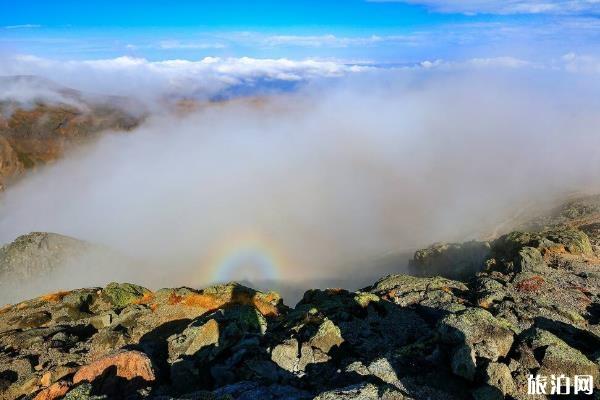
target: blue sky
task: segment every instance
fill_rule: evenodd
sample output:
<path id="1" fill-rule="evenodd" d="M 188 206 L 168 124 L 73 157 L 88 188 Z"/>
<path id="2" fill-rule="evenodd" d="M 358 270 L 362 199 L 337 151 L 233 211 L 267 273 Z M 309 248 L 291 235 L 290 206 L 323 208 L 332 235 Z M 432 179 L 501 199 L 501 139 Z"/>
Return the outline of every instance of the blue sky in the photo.
<path id="1" fill-rule="evenodd" d="M 600 40 L 600 3 L 596 0 L 474 0 L 470 1 L 446 0 L 367 1 L 363 0 L 332 1 L 328 0 L 265 0 L 247 1 L 233 0 L 179 1 L 140 0 L 130 1 L 14 1 L 0 0 L 0 51 L 4 54 L 29 54 L 56 59 L 99 59 L 126 56 L 154 60 L 177 59 L 200 59 L 207 56 L 229 57 L 338 59 L 350 62 L 409 63 L 430 59 L 462 59 L 470 57 L 487 57 L 510 56 L 529 59 L 552 59 L 567 53 L 597 53 Z"/>

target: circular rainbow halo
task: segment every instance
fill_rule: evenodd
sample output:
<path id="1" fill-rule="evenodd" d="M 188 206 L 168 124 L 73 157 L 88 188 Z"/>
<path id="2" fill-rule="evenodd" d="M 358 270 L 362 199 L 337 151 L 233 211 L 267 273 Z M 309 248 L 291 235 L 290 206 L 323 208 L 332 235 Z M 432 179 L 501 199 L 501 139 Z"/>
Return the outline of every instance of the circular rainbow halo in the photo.
<path id="1" fill-rule="evenodd" d="M 211 281 L 219 283 L 231 281 L 243 281 L 256 282 L 277 281 L 281 279 L 288 264 L 277 248 L 274 242 L 266 237 L 255 234 L 245 234 L 236 236 L 225 241 L 218 249 L 210 259 L 207 270 L 210 271 Z"/>

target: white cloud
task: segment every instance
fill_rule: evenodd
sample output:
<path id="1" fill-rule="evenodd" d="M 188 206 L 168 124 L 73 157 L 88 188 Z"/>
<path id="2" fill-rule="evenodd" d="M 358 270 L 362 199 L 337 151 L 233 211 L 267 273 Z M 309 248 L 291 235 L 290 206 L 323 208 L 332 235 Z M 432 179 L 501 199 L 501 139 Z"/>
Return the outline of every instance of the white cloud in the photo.
<path id="1" fill-rule="evenodd" d="M 587 13 L 600 14 L 600 0 L 367 0 L 371 2 L 401 2 L 405 3 L 423 5 L 435 11 L 440 12 L 472 14 L 488 13 L 495 14 L 572 14 Z"/>
<path id="2" fill-rule="evenodd" d="M 529 67 L 543 68 L 543 65 L 538 65 L 529 61 L 509 56 L 501 56 L 503 57 L 479 58 L 474 58 L 458 62 L 454 61 L 436 60 L 432 61 L 426 60 L 420 63 L 419 66 L 426 69 L 438 68 L 443 69 L 454 69 L 477 68 L 502 68 L 511 69 Z"/>
<path id="3" fill-rule="evenodd" d="M 161 61 L 150 61 L 142 58 L 120 57 L 111 59 L 58 61 L 27 55 L 21 55 L 4 59 L 0 64 L 0 75 L 35 75 L 50 79 L 66 86 L 89 92 L 124 95 L 145 98 L 175 94 L 181 96 L 212 96 L 233 86 L 244 85 L 257 85 L 266 81 L 274 83 L 297 83 L 312 79 L 341 77 L 347 74 L 369 70 L 373 67 L 348 64 L 336 61 L 279 59 L 231 58 L 208 57 L 195 61 L 177 59 Z"/>
<path id="4" fill-rule="evenodd" d="M 299 84 L 326 79 L 334 79 L 354 74 L 370 72 L 382 69 L 392 70 L 413 69 L 457 71 L 533 69 L 538 70 L 561 70 L 573 73 L 600 73 L 600 59 L 586 54 L 570 53 L 560 58 L 549 62 L 533 61 L 513 56 L 479 57 L 461 60 L 433 59 L 411 64 L 397 65 L 372 64 L 365 62 L 358 64 L 332 60 L 318 60 L 314 59 L 294 60 L 285 58 L 275 59 L 206 57 L 199 60 L 176 59 L 159 61 L 151 61 L 143 58 L 119 57 L 110 59 L 58 61 L 29 55 L 6 57 L 0 61 L 0 75 L 31 75 L 45 78 L 64 86 L 93 94 L 123 95 L 151 104 L 160 99 L 173 97 L 180 98 L 192 97 L 202 99 L 239 93 L 262 93 L 266 90 L 284 90 L 295 88 Z M 16 90 L 8 90 L 3 97 L 20 98 Z M 41 93 L 40 88 L 32 87 L 31 92 Z M 50 98 L 47 93 L 42 93 L 44 98 Z"/>
<path id="5" fill-rule="evenodd" d="M 26 29 L 39 28 L 42 26 L 38 24 L 21 24 L 19 25 L 12 25 L 4 26 L 5 29 Z"/>
<path id="6" fill-rule="evenodd" d="M 568 53 L 562 57 L 562 61 L 566 70 L 573 72 L 586 73 L 600 73 L 600 58 L 594 56 L 588 55 L 582 55 L 574 53 Z"/>
<path id="7" fill-rule="evenodd" d="M 163 40 L 158 43 L 159 48 L 168 50 L 173 49 L 222 49 L 228 46 L 222 43 L 193 42 L 184 42 L 177 40 Z"/>

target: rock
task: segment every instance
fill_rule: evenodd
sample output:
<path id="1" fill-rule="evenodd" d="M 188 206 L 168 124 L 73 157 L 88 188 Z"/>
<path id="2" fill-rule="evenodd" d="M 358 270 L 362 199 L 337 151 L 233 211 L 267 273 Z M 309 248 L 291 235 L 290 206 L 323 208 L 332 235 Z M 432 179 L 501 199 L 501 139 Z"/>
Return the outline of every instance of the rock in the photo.
<path id="1" fill-rule="evenodd" d="M 26 235 L 20 236 L 11 243 L 0 247 L 0 285 L 9 289 L 8 285 L 42 277 L 48 277 L 66 262 L 80 256 L 90 249 L 90 244 L 73 238 L 53 233 L 33 232 Z"/>
<path id="2" fill-rule="evenodd" d="M 407 398 L 399 391 L 389 388 L 382 388 L 370 383 L 363 383 L 349 386 L 324 392 L 315 397 L 314 400 L 402 400 Z"/>
<path id="3" fill-rule="evenodd" d="M 37 312 L 25 315 L 21 318 L 20 318 L 16 324 L 16 327 L 20 329 L 35 328 L 39 327 L 49 322 L 52 318 L 49 312 L 44 311 Z"/>
<path id="4" fill-rule="evenodd" d="M 291 386 L 275 384 L 273 385 L 261 385 L 256 382 L 243 381 L 220 388 L 213 392 L 213 397 L 205 399 L 226 400 L 232 399 L 241 400 L 253 400 L 257 399 L 274 400 L 306 400 L 314 398 L 308 392 L 300 390 Z M 202 396 L 200 399 L 204 399 Z"/>
<path id="5" fill-rule="evenodd" d="M 77 371 L 73 378 L 73 383 L 76 384 L 83 381 L 93 382 L 95 378 L 101 375 L 107 368 L 115 368 L 114 374 L 119 377 L 129 380 L 136 378 L 140 378 L 148 382 L 153 382 L 155 378 L 151 360 L 145 354 L 138 351 L 122 351 L 103 358 L 81 368 Z"/>
<path id="6" fill-rule="evenodd" d="M 312 338 L 308 342 L 311 347 L 316 348 L 320 350 L 324 353 L 328 353 L 332 347 L 341 345 L 344 341 L 342 337 L 340 330 L 331 320 L 327 319 L 319 326 L 318 330 Z"/>
<path id="7" fill-rule="evenodd" d="M 272 361 L 276 363 L 280 367 L 287 371 L 292 372 L 298 371 L 299 355 L 299 345 L 297 339 L 291 339 L 277 345 L 272 349 L 271 356 Z"/>
<path id="8" fill-rule="evenodd" d="M 12 147 L 6 138 L 0 136 L 0 192 L 2 191 L 20 175 L 25 169 L 23 162 L 19 159 L 19 155 Z"/>
<path id="9" fill-rule="evenodd" d="M 465 279 L 475 274 L 483 269 L 484 263 L 490 252 L 490 246 L 488 242 L 471 241 L 463 243 L 436 243 L 425 249 L 416 251 L 413 258 L 409 263 L 410 272 L 415 275 L 436 276 L 442 276 L 453 279 Z"/>
<path id="10" fill-rule="evenodd" d="M 455 314 L 451 314 L 443 318 L 438 325 L 438 330 L 443 340 L 449 343 L 461 345 L 465 344 L 472 347 L 475 351 L 477 357 L 487 358 L 492 361 L 496 361 L 499 357 L 503 357 L 507 355 L 513 343 L 513 332 L 509 329 L 507 324 L 500 321 L 495 318 L 488 312 L 479 308 L 470 308 Z"/>
<path id="11" fill-rule="evenodd" d="M 71 389 L 62 400 L 107 400 L 110 398 L 105 395 L 98 395 L 92 394 L 94 390 L 93 391 L 93 387 L 90 383 L 84 382 Z"/>
<path id="12" fill-rule="evenodd" d="M 399 385 L 399 381 L 398 376 L 395 370 L 387 358 L 383 357 L 375 360 L 369 364 L 367 368 L 368 374 L 380 379 L 382 381 L 389 384 L 394 385 Z"/>
<path id="13" fill-rule="evenodd" d="M 61 398 L 67 393 L 70 387 L 70 383 L 63 381 L 59 381 L 48 387 L 39 392 L 32 400 L 53 400 Z"/>
<path id="14" fill-rule="evenodd" d="M 168 349 L 169 359 L 173 361 L 183 355 L 187 355 L 190 356 L 195 354 L 203 348 L 213 345 L 218 345 L 220 334 L 218 322 L 214 319 L 211 319 L 199 326 L 191 325 L 184 330 L 181 334 L 173 336 L 168 339 Z"/>
<path id="15" fill-rule="evenodd" d="M 475 375 L 476 371 L 476 367 L 475 350 L 468 344 L 464 344 L 455 348 L 452 354 L 451 363 L 451 368 L 453 373 L 466 379 L 473 382 Z"/>
<path id="16" fill-rule="evenodd" d="M 96 329 L 101 330 L 99 329 L 105 328 L 111 325 L 112 322 L 115 315 L 111 313 L 107 313 L 107 314 L 98 315 L 94 316 L 89 320 L 91 325 Z"/>
<path id="17" fill-rule="evenodd" d="M 437 319 L 447 312 L 455 312 L 465 308 L 463 294 L 467 292 L 468 288 L 461 282 L 439 277 L 432 277 L 428 278 L 405 275 L 391 275 L 377 281 L 374 285 L 366 289 L 384 299 L 389 300 L 403 307 L 414 305 L 418 305 L 422 306 L 430 311 L 435 310 L 437 311 L 428 313 Z"/>
<path id="18" fill-rule="evenodd" d="M 119 309 L 127 306 L 142 298 L 146 294 L 150 293 L 149 290 L 140 286 L 128 283 L 124 283 L 120 284 L 114 282 L 107 285 L 102 291 L 101 295 L 114 307 Z"/>
<path id="19" fill-rule="evenodd" d="M 542 272 L 546 266 L 543 257 L 541 253 L 538 249 L 531 247 L 526 246 L 520 249 L 516 258 L 516 265 L 519 271 L 524 272 Z"/>
<path id="20" fill-rule="evenodd" d="M 496 268 L 501 268 L 505 273 L 513 270 L 535 272 L 544 270 L 544 261 L 541 256 L 565 252 L 575 255 L 584 255 L 588 256 L 594 253 L 589 239 L 585 233 L 579 230 L 565 227 L 560 227 L 541 232 L 521 232 L 517 231 L 504 235 L 492 242 L 490 257 L 496 261 Z"/>
<path id="21" fill-rule="evenodd" d="M 506 398 L 501 391 L 494 387 L 490 386 L 483 386 L 474 390 L 472 394 L 474 400 L 503 400 Z"/>
<path id="22" fill-rule="evenodd" d="M 484 370 L 485 381 L 488 385 L 500 391 L 503 397 L 515 393 L 516 388 L 509 367 L 505 364 L 494 362 L 490 362 Z"/>
<path id="23" fill-rule="evenodd" d="M 540 365 L 538 373 L 549 376 L 553 374 L 556 375 L 564 374 L 570 377 L 574 370 L 579 375 L 590 375 L 594 377 L 594 382 L 598 382 L 599 376 L 599 368 L 597 364 L 590 360 L 582 353 L 578 350 L 573 348 L 552 333 L 538 328 L 534 328 L 523 333 L 523 340 L 530 345 L 534 353 L 537 353 Z"/>

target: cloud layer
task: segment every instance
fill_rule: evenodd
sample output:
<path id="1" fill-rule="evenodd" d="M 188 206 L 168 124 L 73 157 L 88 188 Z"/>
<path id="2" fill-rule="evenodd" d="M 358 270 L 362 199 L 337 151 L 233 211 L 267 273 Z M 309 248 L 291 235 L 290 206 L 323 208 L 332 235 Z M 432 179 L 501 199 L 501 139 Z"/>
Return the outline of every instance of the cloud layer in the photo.
<path id="1" fill-rule="evenodd" d="M 206 57 L 198 61 L 180 60 L 150 61 L 141 58 L 121 57 L 110 59 L 75 61 L 56 61 L 28 55 L 6 57 L 0 66 L 0 75 L 34 75 L 50 79 L 63 85 L 88 92 L 115 95 L 124 95 L 144 99 L 175 95 L 181 97 L 191 96 L 198 98 L 205 98 L 217 95 L 228 89 L 245 86 L 255 87 L 258 92 L 266 83 L 288 85 L 318 78 L 331 78 L 368 70 L 368 66 L 351 65 L 333 61 L 276 59 L 230 58 Z"/>

